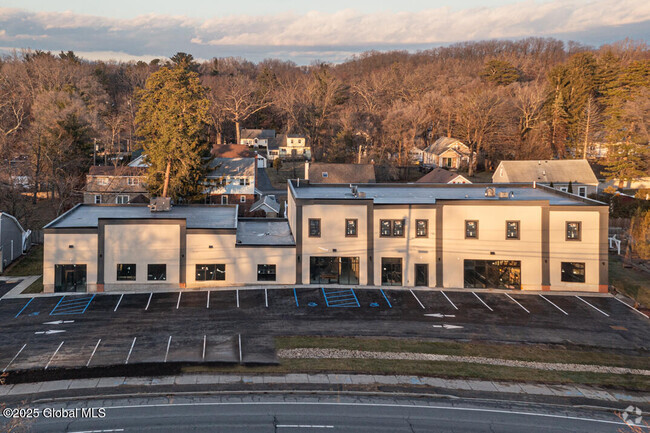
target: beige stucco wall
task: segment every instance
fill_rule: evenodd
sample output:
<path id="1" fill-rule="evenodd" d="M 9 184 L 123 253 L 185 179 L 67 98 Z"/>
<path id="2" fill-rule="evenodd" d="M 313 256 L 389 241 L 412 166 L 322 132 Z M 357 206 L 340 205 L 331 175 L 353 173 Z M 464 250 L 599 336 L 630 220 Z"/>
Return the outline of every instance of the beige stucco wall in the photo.
<path id="1" fill-rule="evenodd" d="M 54 285 L 55 275 L 54 266 L 57 264 L 85 264 L 87 267 L 87 290 L 91 292 L 96 290 L 97 274 L 97 233 L 86 234 L 45 233 L 44 238 L 43 284 L 45 293 L 50 293 L 54 292 Z M 75 248 L 68 248 L 72 244 Z"/>
<path id="2" fill-rule="evenodd" d="M 542 242 L 542 208 L 538 206 L 485 206 L 445 205 L 443 209 L 443 286 L 449 288 L 464 288 L 464 259 L 493 260 L 521 260 L 521 274 L 522 290 L 541 290 L 542 276 L 541 252 Z M 520 240 L 506 240 L 506 223 L 510 220 L 520 220 Z M 465 220 L 479 220 L 478 239 L 465 239 Z"/>
<path id="3" fill-rule="evenodd" d="M 188 288 L 228 286 L 248 284 L 291 284 L 295 282 L 295 248 L 261 247 L 236 247 L 236 235 L 227 233 L 215 234 L 195 234 L 187 233 L 186 278 Z M 225 264 L 225 280 L 219 281 L 196 281 L 196 264 Z M 276 282 L 257 282 L 257 264 L 276 264 Z"/>
<path id="4" fill-rule="evenodd" d="M 375 285 L 381 285 L 382 257 L 391 258 L 402 258 L 403 286 L 415 286 L 415 275 L 414 270 L 415 264 L 429 264 L 429 287 L 436 286 L 435 273 L 435 208 L 427 208 L 401 207 L 397 208 L 374 206 L 374 279 Z M 405 219 L 405 237 L 380 237 L 380 223 L 381 219 Z M 417 219 L 428 219 L 429 234 L 427 238 L 416 238 L 415 225 Z"/>
<path id="5" fill-rule="evenodd" d="M 599 277 L 599 212 L 595 210 L 583 211 L 555 211 L 551 208 L 549 219 L 550 225 L 549 245 L 550 249 L 550 276 L 551 290 L 590 291 L 598 291 Z M 561 262 L 585 262 L 585 283 L 561 282 Z M 566 225 L 566 221 L 581 221 L 581 241 L 566 241 Z"/>
<path id="6" fill-rule="evenodd" d="M 105 291 L 120 289 L 127 285 L 131 289 L 141 286 L 169 286 L 178 287 L 179 281 L 180 241 L 180 226 L 175 224 L 166 225 L 152 224 L 130 224 L 126 225 L 105 225 L 104 266 Z M 136 281 L 117 281 L 117 264 L 132 264 L 136 264 Z M 166 264 L 166 282 L 147 280 L 147 264 Z"/>
<path id="7" fill-rule="evenodd" d="M 310 258 L 318 256 L 353 257 L 359 257 L 359 281 L 361 285 L 367 285 L 367 272 L 367 207 L 365 203 L 354 205 L 341 205 L 337 204 L 319 205 L 303 205 L 302 230 L 303 247 L 301 263 L 302 267 L 302 284 L 309 284 L 310 278 Z M 321 238 L 309 237 L 309 218 L 321 218 Z M 357 219 L 357 237 L 345 237 L 345 219 Z"/>

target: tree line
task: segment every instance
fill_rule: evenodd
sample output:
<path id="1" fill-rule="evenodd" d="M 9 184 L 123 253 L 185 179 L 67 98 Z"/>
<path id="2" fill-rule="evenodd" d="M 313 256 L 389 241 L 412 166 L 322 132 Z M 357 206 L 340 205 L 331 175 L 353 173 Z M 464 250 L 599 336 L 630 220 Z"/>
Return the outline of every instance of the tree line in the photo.
<path id="1" fill-rule="evenodd" d="M 95 146 L 111 154 L 145 148 L 155 140 L 178 141 L 180 133 L 191 145 L 193 158 L 204 154 L 215 144 L 238 141 L 240 128 L 264 128 L 306 136 L 316 160 L 335 162 L 356 162 L 361 153 L 365 161 L 406 165 L 410 148 L 423 148 L 443 135 L 461 139 L 476 153 L 468 168 L 470 175 L 478 169 L 492 169 L 502 159 L 584 158 L 593 142 L 613 143 L 606 161 L 608 176 L 628 180 L 647 174 L 650 101 L 650 51 L 645 43 L 627 40 L 596 48 L 544 38 L 530 38 L 517 41 L 467 42 L 414 53 L 400 51 L 363 53 L 337 65 L 317 61 L 307 67 L 274 58 L 255 63 L 239 58 L 217 58 L 199 63 L 188 53 L 178 53 L 167 60 L 156 59 L 148 63 L 83 61 L 72 52 L 23 51 L 0 60 L 0 159 L 4 167 L 1 183 L 10 188 L 8 174 L 19 169 L 29 177 L 34 202 L 39 191 L 52 191 L 62 211 L 83 186 L 83 177 L 92 163 Z M 155 113 L 186 97 L 194 101 L 192 116 L 171 112 L 165 117 Z M 172 118 L 176 125 L 192 128 L 183 132 L 168 130 L 166 138 L 158 135 Z M 154 88 L 168 92 L 161 100 L 147 101 Z M 165 175 L 154 174 L 152 181 L 162 187 Z M 188 177 L 197 176 L 192 169 L 179 167 Z M 183 196 L 182 186 L 172 184 L 172 190 Z M 174 159 L 190 157 L 181 151 Z M 167 86 L 171 79 L 181 84 Z"/>

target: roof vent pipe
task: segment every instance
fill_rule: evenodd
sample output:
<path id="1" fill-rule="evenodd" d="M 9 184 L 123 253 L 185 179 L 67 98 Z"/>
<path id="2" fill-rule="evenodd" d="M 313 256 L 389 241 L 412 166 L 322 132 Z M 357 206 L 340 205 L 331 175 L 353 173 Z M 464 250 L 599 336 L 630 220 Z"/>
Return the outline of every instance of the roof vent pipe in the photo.
<path id="1" fill-rule="evenodd" d="M 533 189 L 536 189 L 536 181 L 533 181 Z"/>

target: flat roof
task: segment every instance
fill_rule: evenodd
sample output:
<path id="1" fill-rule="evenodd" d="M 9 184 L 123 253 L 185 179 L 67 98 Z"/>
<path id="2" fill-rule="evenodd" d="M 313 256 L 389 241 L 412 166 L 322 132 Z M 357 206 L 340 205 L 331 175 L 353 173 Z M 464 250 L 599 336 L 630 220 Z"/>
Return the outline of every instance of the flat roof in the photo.
<path id="1" fill-rule="evenodd" d="M 284 220 L 266 219 L 262 218 L 258 220 L 249 220 L 243 219 L 239 221 L 236 236 L 236 245 L 267 245 L 271 246 L 278 245 L 295 245 L 295 241 L 291 232 L 288 221 Z"/>
<path id="2" fill-rule="evenodd" d="M 48 224 L 45 228 L 91 228 L 98 227 L 99 218 L 114 219 L 185 219 L 187 228 L 230 228 L 237 228 L 237 207 L 233 205 L 208 205 L 172 206 L 171 211 L 159 212 L 151 212 L 147 205 L 122 205 L 80 204 Z"/>
<path id="3" fill-rule="evenodd" d="M 353 184 L 357 189 L 359 195 L 355 197 L 349 184 L 312 184 L 302 181 L 298 184 L 291 180 L 291 189 L 297 199 L 364 199 L 361 193 L 365 193 L 365 199 L 372 199 L 375 204 L 434 204 L 439 200 L 475 200 L 501 202 L 516 201 L 548 201 L 550 205 L 605 205 L 600 202 L 555 190 L 541 185 L 534 187 L 532 183 L 520 184 L 431 184 L 417 183 L 397 184 L 393 183 L 377 184 Z M 495 188 L 495 197 L 485 197 L 486 187 Z M 508 192 L 508 199 L 498 197 L 501 192 Z"/>

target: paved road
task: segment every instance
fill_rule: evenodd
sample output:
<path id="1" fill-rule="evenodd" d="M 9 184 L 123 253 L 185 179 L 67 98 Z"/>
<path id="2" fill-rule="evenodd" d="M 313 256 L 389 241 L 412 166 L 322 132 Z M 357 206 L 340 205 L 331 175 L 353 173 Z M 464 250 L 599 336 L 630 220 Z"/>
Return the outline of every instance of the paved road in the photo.
<path id="1" fill-rule="evenodd" d="M 650 328 L 648 319 L 612 297 L 507 294 L 465 291 L 349 289 L 274 289 L 126 294 L 69 295 L 37 298 L 0 300 L 0 371 L 36 370 L 77 367 L 183 362 L 268 363 L 276 362 L 272 337 L 284 335 L 355 336 L 414 338 L 437 341 L 446 340 L 577 345 L 647 356 L 650 339 Z"/>
<path id="2" fill-rule="evenodd" d="M 408 399 L 384 397 L 304 396 L 291 394 L 284 396 L 208 396 L 194 395 L 163 398 L 140 398 L 61 402 L 30 406 L 37 408 L 106 408 L 106 416 L 102 419 L 50 419 L 38 418 L 30 427 L 33 432 L 187 432 L 292 432 L 373 432 L 409 433 L 428 432 L 587 432 L 617 432 L 627 428 L 613 412 L 537 404 L 482 402 L 458 400 L 452 402 L 441 399 Z"/>
<path id="3" fill-rule="evenodd" d="M 9 283 L 5 281 L 0 281 L 0 297 L 2 297 L 16 286 L 17 286 L 19 282 L 15 282 Z"/>

